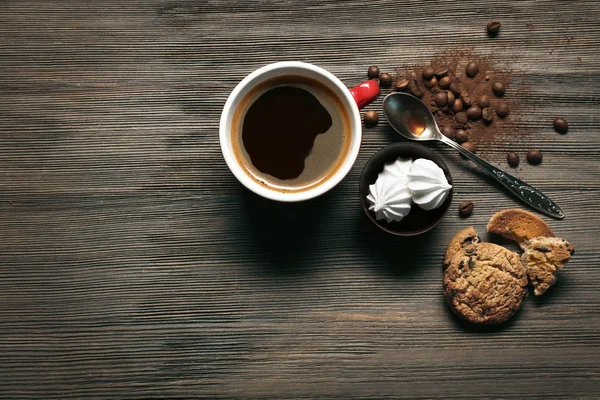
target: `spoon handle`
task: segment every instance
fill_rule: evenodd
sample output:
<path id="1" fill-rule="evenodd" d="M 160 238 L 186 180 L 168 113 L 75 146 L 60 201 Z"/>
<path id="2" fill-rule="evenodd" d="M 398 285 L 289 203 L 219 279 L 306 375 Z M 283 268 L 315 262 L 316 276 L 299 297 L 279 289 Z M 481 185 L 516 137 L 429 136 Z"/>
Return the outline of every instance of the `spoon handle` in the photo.
<path id="1" fill-rule="evenodd" d="M 454 141 L 442 136 L 440 140 L 450 146 L 454 148 L 481 167 L 484 171 L 493 177 L 498 181 L 515 196 L 528 205 L 541 212 L 554 218 L 561 219 L 564 217 L 564 213 L 557 204 L 541 192 L 523 181 L 515 177 L 487 162 Z"/>

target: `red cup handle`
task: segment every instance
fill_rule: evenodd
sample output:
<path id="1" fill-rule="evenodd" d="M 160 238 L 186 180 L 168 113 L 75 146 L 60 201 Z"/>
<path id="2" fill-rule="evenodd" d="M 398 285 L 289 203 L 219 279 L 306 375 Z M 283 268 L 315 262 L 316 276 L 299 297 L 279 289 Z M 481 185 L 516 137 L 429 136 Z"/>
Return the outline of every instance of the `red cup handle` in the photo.
<path id="1" fill-rule="evenodd" d="M 380 88 L 378 83 L 374 80 L 367 80 L 352 88 L 350 92 L 356 102 L 359 109 L 363 108 L 375 100 L 379 96 L 380 92 Z"/>

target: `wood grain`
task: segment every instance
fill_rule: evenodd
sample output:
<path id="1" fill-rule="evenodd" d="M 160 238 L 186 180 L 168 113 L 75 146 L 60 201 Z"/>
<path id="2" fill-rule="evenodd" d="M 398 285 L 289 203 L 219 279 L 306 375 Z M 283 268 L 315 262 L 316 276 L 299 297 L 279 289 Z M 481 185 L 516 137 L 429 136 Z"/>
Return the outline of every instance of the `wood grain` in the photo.
<path id="1" fill-rule="evenodd" d="M 256 398 L 409 398 L 600 399 L 600 254 L 598 244 L 600 173 L 600 55 L 600 4 L 596 1 L 423 2 L 419 1 L 158 1 L 4 0 L 0 5 L 0 399 L 117 398 L 121 399 Z M 508 96 L 521 103 L 521 125 L 530 135 L 515 134 L 483 155 L 504 168 L 506 151 L 543 150 L 544 164 L 534 167 L 524 163 L 514 172 L 552 197 L 567 212 L 564 221 L 548 221 L 556 233 L 570 240 L 578 250 L 557 284 L 544 298 L 527 297 L 522 312 L 508 325 L 493 329 L 475 329 L 456 320 L 445 307 L 441 293 L 441 259 L 446 243 L 457 230 L 471 223 L 483 234 L 487 220 L 498 209 L 520 205 L 450 149 L 432 145 L 452 170 L 456 191 L 452 211 L 463 199 L 475 202 L 474 216 L 462 221 L 453 210 L 436 229 L 420 237 L 404 239 L 383 235 L 363 216 L 358 199 L 358 178 L 370 155 L 399 138 L 385 123 L 366 131 L 359 159 L 348 177 L 329 194 L 310 202 L 294 205 L 271 204 L 247 192 L 230 173 L 220 154 L 217 125 L 225 100 L 238 81 L 258 67 L 274 61 L 301 60 L 325 67 L 350 87 L 363 79 L 368 65 L 377 64 L 384 70 L 426 63 L 433 57 L 455 48 L 468 48 L 513 69 L 513 80 L 530 86 L 526 92 L 509 89 Z M 570 133 L 558 136 L 552 129 L 552 119 L 560 114 L 569 120 Z M 502 21 L 502 33 L 495 39 L 486 38 L 485 25 L 493 17 Z"/>

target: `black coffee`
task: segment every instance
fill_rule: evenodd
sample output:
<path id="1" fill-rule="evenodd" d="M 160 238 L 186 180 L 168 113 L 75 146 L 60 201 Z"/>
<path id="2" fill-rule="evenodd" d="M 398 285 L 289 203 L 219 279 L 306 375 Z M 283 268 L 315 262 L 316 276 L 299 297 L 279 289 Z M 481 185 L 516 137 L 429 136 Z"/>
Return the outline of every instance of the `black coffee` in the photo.
<path id="1" fill-rule="evenodd" d="M 239 161 L 249 175 L 260 183 L 282 191 L 300 191 L 309 189 L 324 181 L 338 169 L 349 148 L 350 137 L 349 118 L 344 110 L 338 97 L 320 82 L 302 77 L 287 76 L 273 79 L 264 83 L 242 101 L 240 116 L 234 115 L 234 148 Z"/>

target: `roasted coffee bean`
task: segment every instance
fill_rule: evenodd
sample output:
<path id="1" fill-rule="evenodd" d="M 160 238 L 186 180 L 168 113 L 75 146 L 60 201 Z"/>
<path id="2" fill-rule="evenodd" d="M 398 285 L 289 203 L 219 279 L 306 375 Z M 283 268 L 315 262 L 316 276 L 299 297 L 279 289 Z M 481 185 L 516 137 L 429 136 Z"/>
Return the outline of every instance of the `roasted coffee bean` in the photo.
<path id="1" fill-rule="evenodd" d="M 424 80 L 424 85 L 427 89 L 431 89 L 435 87 L 437 85 L 438 81 L 436 77 L 434 75 L 432 78 L 428 80 Z"/>
<path id="2" fill-rule="evenodd" d="M 464 108 L 468 108 L 471 107 L 472 103 L 470 96 L 466 93 L 462 93 L 460 97 L 461 100 Z"/>
<path id="3" fill-rule="evenodd" d="M 477 102 L 480 108 L 482 108 L 482 109 L 490 106 L 491 102 L 490 97 L 486 95 L 483 95 L 478 98 Z"/>
<path id="4" fill-rule="evenodd" d="M 482 119 L 488 124 L 492 123 L 492 122 L 494 118 L 494 111 L 489 107 L 487 107 L 482 110 L 481 115 Z"/>
<path id="5" fill-rule="evenodd" d="M 451 107 L 452 111 L 455 113 L 461 112 L 463 109 L 463 104 L 461 100 L 462 99 L 456 98 Z"/>
<path id="6" fill-rule="evenodd" d="M 377 66 L 373 65 L 368 68 L 367 76 L 369 79 L 373 79 L 378 77 L 379 75 L 379 69 Z"/>
<path id="7" fill-rule="evenodd" d="M 470 201 L 463 201 L 459 206 L 459 212 L 461 217 L 467 217 L 472 214 L 474 206 L 472 202 Z"/>
<path id="8" fill-rule="evenodd" d="M 434 96 L 434 100 L 437 106 L 441 107 L 445 107 L 447 105 L 448 101 L 448 97 L 446 92 L 439 92 Z"/>
<path id="9" fill-rule="evenodd" d="M 416 79 L 411 80 L 411 81 L 409 85 L 409 89 L 411 93 L 412 94 L 416 97 L 421 98 L 424 94 L 423 90 Z"/>
<path id="10" fill-rule="evenodd" d="M 565 119 L 561 117 L 558 117 L 554 119 L 553 124 L 554 128 L 558 133 L 565 134 L 568 132 L 568 123 Z"/>
<path id="11" fill-rule="evenodd" d="M 409 86 L 409 80 L 405 78 L 401 78 L 400 80 L 396 81 L 395 86 L 395 90 L 399 92 L 406 92 Z"/>
<path id="12" fill-rule="evenodd" d="M 507 161 L 510 166 L 513 167 L 513 168 L 518 166 L 520 161 L 519 155 L 513 152 L 509 152 L 507 155 Z"/>
<path id="13" fill-rule="evenodd" d="M 448 68 L 442 67 L 443 68 L 439 68 L 435 73 L 435 75 L 438 80 L 444 77 L 448 74 Z"/>
<path id="14" fill-rule="evenodd" d="M 450 139 L 454 139 L 454 129 L 450 126 L 444 126 L 441 130 L 442 134 Z"/>
<path id="15" fill-rule="evenodd" d="M 468 142 L 469 138 L 468 132 L 462 129 L 460 129 L 456 131 L 455 136 L 455 141 L 459 143 L 461 143 Z"/>
<path id="16" fill-rule="evenodd" d="M 468 118 L 466 114 L 463 112 L 459 112 L 455 114 L 455 121 L 459 124 L 463 125 L 467 123 L 468 122 Z"/>
<path id="17" fill-rule="evenodd" d="M 491 20 L 487 25 L 487 29 L 488 35 L 492 36 L 496 36 L 498 33 L 501 27 L 501 23 L 500 22 L 496 20 Z"/>
<path id="18" fill-rule="evenodd" d="M 444 89 L 448 89 L 451 83 L 451 79 L 449 76 L 445 76 L 439 80 L 439 84 L 440 88 Z"/>
<path id="19" fill-rule="evenodd" d="M 505 118 L 509 113 L 509 108 L 507 104 L 503 102 L 501 103 L 499 103 L 496 107 L 496 114 L 501 118 Z"/>
<path id="20" fill-rule="evenodd" d="M 468 64 L 465 70 L 467 76 L 473 78 L 471 77 L 475 77 L 479 71 L 479 66 L 474 62 L 472 62 Z"/>
<path id="21" fill-rule="evenodd" d="M 541 163 L 543 158 L 542 152 L 539 150 L 531 150 L 527 152 L 526 157 L 527 161 L 532 165 L 537 165 Z"/>
<path id="22" fill-rule="evenodd" d="M 492 89 L 494 93 L 497 97 L 501 97 L 504 95 L 505 91 L 505 85 L 501 82 L 497 81 L 492 84 Z"/>
<path id="23" fill-rule="evenodd" d="M 455 99 L 455 95 L 451 91 L 447 91 L 447 102 L 448 106 L 450 106 L 454 103 Z"/>
<path id="24" fill-rule="evenodd" d="M 373 126 L 377 125 L 379 118 L 377 111 L 371 110 L 366 112 L 365 111 L 363 118 L 364 124 L 369 126 Z"/>
<path id="25" fill-rule="evenodd" d="M 472 106 L 466 110 L 466 114 L 469 119 L 472 120 L 478 120 L 482 115 L 482 111 L 480 107 L 476 105 Z"/>
<path id="26" fill-rule="evenodd" d="M 476 147 L 474 143 L 469 141 L 462 143 L 462 146 L 466 149 L 473 153 L 476 153 Z"/>
<path id="27" fill-rule="evenodd" d="M 380 85 L 383 87 L 390 87 L 393 81 L 392 76 L 388 73 L 381 73 L 379 76 L 380 81 Z"/>
<path id="28" fill-rule="evenodd" d="M 429 66 L 423 69 L 422 75 L 423 79 L 429 80 L 430 79 L 434 76 L 435 71 L 433 67 Z"/>
<path id="29" fill-rule="evenodd" d="M 449 90 L 456 96 L 460 96 L 461 92 L 459 86 L 456 82 L 452 82 L 449 87 Z"/>

